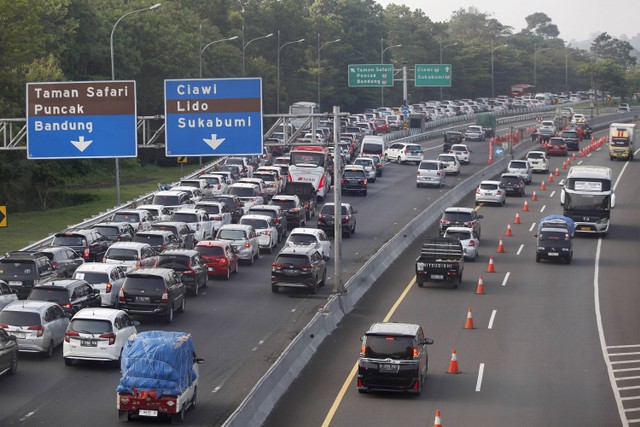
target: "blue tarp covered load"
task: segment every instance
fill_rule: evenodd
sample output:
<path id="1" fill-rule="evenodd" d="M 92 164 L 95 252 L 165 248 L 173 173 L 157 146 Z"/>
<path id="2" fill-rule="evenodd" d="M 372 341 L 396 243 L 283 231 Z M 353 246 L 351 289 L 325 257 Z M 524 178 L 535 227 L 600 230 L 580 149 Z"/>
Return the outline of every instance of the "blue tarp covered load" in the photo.
<path id="1" fill-rule="evenodd" d="M 154 392 L 157 398 L 163 395 L 180 395 L 196 378 L 196 374 L 193 369 L 195 354 L 192 340 L 190 334 L 182 332 L 150 331 L 145 331 L 132 336 L 124 346 L 121 362 L 122 377 L 116 392 L 121 393 Z"/>
<path id="2" fill-rule="evenodd" d="M 555 222 L 562 222 L 566 223 L 569 227 L 570 233 L 572 237 L 574 235 L 575 227 L 574 221 L 570 218 L 559 214 L 553 214 L 555 215 L 550 215 L 543 218 L 539 221 L 538 226 L 538 234 L 543 224 L 550 226 Z"/>

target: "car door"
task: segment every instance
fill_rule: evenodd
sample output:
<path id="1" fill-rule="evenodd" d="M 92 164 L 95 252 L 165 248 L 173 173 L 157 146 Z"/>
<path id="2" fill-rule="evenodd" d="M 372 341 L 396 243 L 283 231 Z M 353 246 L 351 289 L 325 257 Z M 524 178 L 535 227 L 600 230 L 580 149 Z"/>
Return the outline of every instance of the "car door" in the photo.
<path id="1" fill-rule="evenodd" d="M 0 310 L 10 303 L 17 300 L 17 295 L 16 291 L 10 288 L 4 281 L 0 281 Z"/>
<path id="2" fill-rule="evenodd" d="M 15 353 L 16 353 L 17 341 L 9 339 L 9 335 L 4 329 L 0 329 L 0 372 L 2 372 L 10 367 Z"/>
<path id="3" fill-rule="evenodd" d="M 186 292 L 185 287 L 179 276 L 173 271 L 170 275 L 168 286 L 168 290 L 174 303 L 173 307 L 180 307 L 184 298 L 186 297 Z"/>
<path id="4" fill-rule="evenodd" d="M 318 235 L 320 242 L 322 254 L 325 259 L 329 259 L 331 255 L 331 243 L 328 237 L 324 231 L 320 230 L 319 229 L 318 234 Z"/>
<path id="5" fill-rule="evenodd" d="M 50 330 L 51 334 L 50 339 L 54 341 L 54 346 L 61 344 L 64 338 L 65 332 L 69 323 L 69 319 L 65 315 L 62 309 L 57 305 L 53 305 L 46 310 L 44 317 L 46 323 L 45 330 Z"/>

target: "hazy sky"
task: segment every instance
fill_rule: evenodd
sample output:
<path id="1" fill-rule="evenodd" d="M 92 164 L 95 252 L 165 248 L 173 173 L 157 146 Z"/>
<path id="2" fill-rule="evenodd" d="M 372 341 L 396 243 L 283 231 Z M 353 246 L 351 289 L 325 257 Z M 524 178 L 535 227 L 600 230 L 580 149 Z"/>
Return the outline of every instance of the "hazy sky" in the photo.
<path id="1" fill-rule="evenodd" d="M 560 38 L 566 41 L 583 41 L 591 38 L 593 33 L 598 34 L 606 32 L 615 37 L 620 37 L 623 33 L 630 38 L 640 32 L 638 21 L 640 17 L 640 0 L 534 0 L 524 1 L 502 0 L 375 0 L 384 7 L 391 3 L 407 5 L 411 10 L 420 9 L 434 22 L 449 20 L 453 12 L 461 8 L 467 9 L 472 6 L 476 6 L 480 12 L 487 13 L 504 25 L 513 27 L 513 33 L 518 32 L 526 26 L 525 17 L 534 13 L 541 12 L 547 14 L 560 31 Z"/>

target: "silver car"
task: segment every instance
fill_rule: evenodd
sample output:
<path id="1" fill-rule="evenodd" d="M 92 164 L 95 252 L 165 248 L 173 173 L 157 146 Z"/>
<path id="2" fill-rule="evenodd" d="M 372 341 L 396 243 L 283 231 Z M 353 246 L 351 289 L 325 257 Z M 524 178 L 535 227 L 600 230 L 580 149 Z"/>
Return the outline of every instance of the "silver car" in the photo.
<path id="1" fill-rule="evenodd" d="M 475 197 L 475 204 L 483 203 L 492 203 L 497 204 L 502 207 L 506 201 L 506 191 L 503 185 L 500 181 L 484 180 L 480 184 L 476 190 Z"/>
<path id="2" fill-rule="evenodd" d="M 260 255 L 259 237 L 253 227 L 249 225 L 235 224 L 224 224 L 217 232 L 215 240 L 222 240 L 231 241 L 237 252 L 238 259 L 248 261 L 251 265 Z"/>
<path id="3" fill-rule="evenodd" d="M 474 229 L 470 227 L 457 227 L 448 227 L 445 231 L 443 237 L 451 237 L 458 238 L 463 247 L 463 250 L 465 259 L 475 262 L 479 254 L 479 245 L 480 241 L 479 237 Z"/>
<path id="4" fill-rule="evenodd" d="M 532 175 L 533 173 L 530 165 L 528 161 L 524 160 L 511 160 L 507 168 L 507 173 L 517 175 L 521 177 L 526 184 L 530 184 L 532 181 Z"/>
<path id="5" fill-rule="evenodd" d="M 100 290 L 101 301 L 101 305 L 105 307 L 113 307 L 117 306 L 118 293 L 126 276 L 127 267 L 115 264 L 91 262 L 93 263 L 86 263 L 79 267 L 74 273 L 73 278 L 84 280 L 91 284 L 94 289 Z"/>
<path id="6" fill-rule="evenodd" d="M 25 352 L 44 352 L 48 358 L 52 356 L 54 348 L 63 342 L 66 330 L 69 324 L 69 314 L 65 314 L 62 309 L 57 303 L 47 301 L 25 300 L 11 303 L 0 312 L 0 323 L 8 334 L 16 336 L 19 350 Z"/>

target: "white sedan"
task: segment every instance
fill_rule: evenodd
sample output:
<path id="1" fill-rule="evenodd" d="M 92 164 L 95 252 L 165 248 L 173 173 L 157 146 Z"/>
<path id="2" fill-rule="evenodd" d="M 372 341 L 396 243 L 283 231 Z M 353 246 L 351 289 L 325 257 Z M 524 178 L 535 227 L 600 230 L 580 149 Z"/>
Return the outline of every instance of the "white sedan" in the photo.
<path id="1" fill-rule="evenodd" d="M 63 354 L 65 365 L 71 366 L 74 360 L 104 361 L 117 363 L 120 359 L 122 349 L 130 336 L 137 333 L 136 327 L 140 323 L 130 319 L 127 313 L 121 310 L 108 308 L 85 308 L 76 313 L 67 327 L 63 344 Z"/>
<path id="2" fill-rule="evenodd" d="M 451 237 L 458 238 L 462 245 L 465 259 L 475 262 L 479 254 L 479 248 L 480 240 L 475 230 L 469 227 L 459 227 L 453 226 L 446 229 L 443 237 Z"/>
<path id="3" fill-rule="evenodd" d="M 448 153 L 455 154 L 458 158 L 461 164 L 470 164 L 470 152 L 466 144 L 453 144 L 450 149 Z"/>
<path id="4" fill-rule="evenodd" d="M 294 228 L 291 232 L 285 243 L 285 246 L 305 246 L 317 248 L 326 261 L 331 257 L 331 242 L 326 234 L 323 230 L 312 228 Z"/>
<path id="5" fill-rule="evenodd" d="M 461 164 L 456 155 L 452 154 L 443 153 L 438 156 L 437 159 L 439 161 L 444 165 L 444 170 L 446 174 L 460 175 Z"/>

